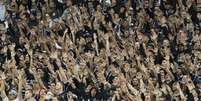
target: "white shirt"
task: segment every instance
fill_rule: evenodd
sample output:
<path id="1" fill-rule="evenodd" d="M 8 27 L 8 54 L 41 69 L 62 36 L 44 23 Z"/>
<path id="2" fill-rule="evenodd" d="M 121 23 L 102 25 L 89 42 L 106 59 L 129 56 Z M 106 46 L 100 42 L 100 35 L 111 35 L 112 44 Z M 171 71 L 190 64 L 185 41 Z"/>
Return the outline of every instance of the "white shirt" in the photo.
<path id="1" fill-rule="evenodd" d="M 19 101 L 19 98 L 17 98 L 13 100 L 9 100 L 8 97 L 6 97 L 1 101 Z"/>

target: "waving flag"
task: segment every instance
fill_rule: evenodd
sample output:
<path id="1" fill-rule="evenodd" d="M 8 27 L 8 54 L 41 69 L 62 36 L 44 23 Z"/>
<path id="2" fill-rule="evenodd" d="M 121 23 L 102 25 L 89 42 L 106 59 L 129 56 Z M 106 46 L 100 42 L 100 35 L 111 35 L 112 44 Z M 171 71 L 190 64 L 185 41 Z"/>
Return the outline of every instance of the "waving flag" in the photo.
<path id="1" fill-rule="evenodd" d="M 2 22 L 5 18 L 5 14 L 6 8 L 5 10 L 5 5 L 3 5 L 0 1 L 0 19 Z"/>

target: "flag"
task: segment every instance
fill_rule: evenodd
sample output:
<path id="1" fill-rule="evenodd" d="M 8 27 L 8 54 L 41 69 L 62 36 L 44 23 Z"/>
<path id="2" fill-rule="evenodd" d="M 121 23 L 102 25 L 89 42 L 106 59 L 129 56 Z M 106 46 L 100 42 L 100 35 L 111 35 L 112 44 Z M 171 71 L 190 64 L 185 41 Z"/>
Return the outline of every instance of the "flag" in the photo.
<path id="1" fill-rule="evenodd" d="M 0 3 L 0 19 L 2 22 L 5 18 L 5 14 L 6 10 L 5 5 L 4 5 Z"/>

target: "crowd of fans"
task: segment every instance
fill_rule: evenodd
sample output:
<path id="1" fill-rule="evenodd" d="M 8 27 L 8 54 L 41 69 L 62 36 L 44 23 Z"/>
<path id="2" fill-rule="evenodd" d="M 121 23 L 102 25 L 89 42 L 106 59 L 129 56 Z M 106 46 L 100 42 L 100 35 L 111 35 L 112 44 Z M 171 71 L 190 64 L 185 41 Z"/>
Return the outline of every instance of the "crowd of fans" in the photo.
<path id="1" fill-rule="evenodd" d="M 199 7 L 200 0 L 4 0 L 0 0 L 1 11 L 6 10 L 4 20 L 1 15 L 0 32 L 0 101 L 200 101 L 201 97 L 201 10 Z"/>

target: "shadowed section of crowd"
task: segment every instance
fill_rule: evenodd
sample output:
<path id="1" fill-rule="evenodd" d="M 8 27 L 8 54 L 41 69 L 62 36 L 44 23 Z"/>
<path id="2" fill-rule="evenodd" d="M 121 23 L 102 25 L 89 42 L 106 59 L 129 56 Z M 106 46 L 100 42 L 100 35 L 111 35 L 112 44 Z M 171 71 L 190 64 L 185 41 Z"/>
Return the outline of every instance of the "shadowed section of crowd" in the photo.
<path id="1" fill-rule="evenodd" d="M 201 98 L 201 4 L 200 0 L 1 0 L 0 3 L 0 101 L 199 101 Z"/>

